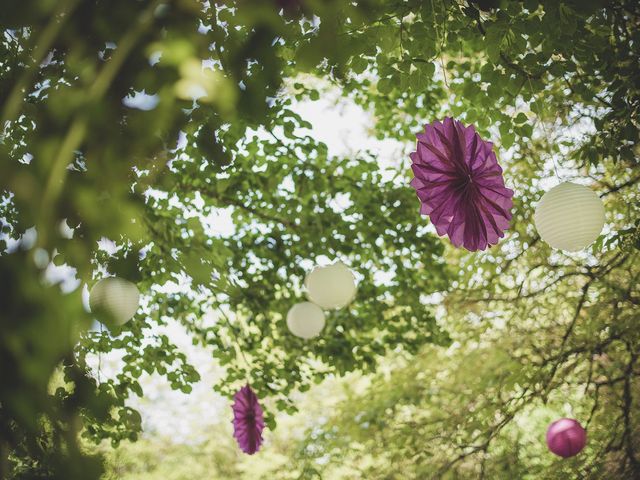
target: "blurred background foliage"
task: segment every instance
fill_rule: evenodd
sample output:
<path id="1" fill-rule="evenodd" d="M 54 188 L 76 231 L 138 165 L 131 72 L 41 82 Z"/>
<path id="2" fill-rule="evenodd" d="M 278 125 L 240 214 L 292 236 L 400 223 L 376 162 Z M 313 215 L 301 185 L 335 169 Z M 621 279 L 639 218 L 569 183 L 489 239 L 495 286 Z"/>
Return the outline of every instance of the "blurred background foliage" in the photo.
<path id="1" fill-rule="evenodd" d="M 328 377 L 356 375 L 363 382 L 314 387 L 307 397 L 321 406 L 328 392 L 348 390 L 314 426 L 302 421 L 309 434 L 283 440 L 289 428 L 277 429 L 263 456 L 265 478 L 479 478 L 632 478 L 640 476 L 638 400 L 638 248 L 640 244 L 638 144 L 640 9 L 636 1 L 292 0 L 195 1 L 7 0 L 0 16 L 0 175 L 1 183 L 0 292 L 0 474 L 12 478 L 98 478 L 104 473 L 104 449 L 87 449 L 86 442 L 128 446 L 111 453 L 107 474 L 126 479 L 127 462 L 157 461 L 161 443 L 134 445 L 143 421 L 128 400 L 145 395 L 138 378 L 144 373 L 162 375 L 173 389 L 188 393 L 201 374 L 161 328 L 178 321 L 224 370 L 214 389 L 228 397 L 249 378 L 258 395 L 268 403 L 268 426 L 296 411 L 296 396 Z M 516 191 L 513 226 L 504 242 L 485 253 L 468 254 L 447 248 L 419 214 L 406 161 L 389 175 L 372 151 L 337 159 L 309 131 L 310 124 L 293 110 L 294 101 L 319 99 L 325 93 L 312 78 L 322 78 L 374 115 L 373 135 L 410 142 L 424 123 L 448 114 L 477 126 L 483 137 L 494 139 L 508 185 Z M 556 170 L 563 179 L 585 179 L 605 201 L 608 223 L 600 239 L 584 254 L 568 255 L 550 250 L 537 236 L 531 220 L 534 207 Z M 349 309 L 331 313 L 319 340 L 307 343 L 288 334 L 282 317 L 302 296 L 303 275 L 318 258 L 341 259 L 357 273 L 360 293 Z M 109 273 L 137 282 L 144 304 L 132 322 L 110 332 L 95 325 L 83 305 L 82 289 Z M 262 474 L 227 443 L 213 440 L 200 450 L 168 446 L 177 470 L 211 465 L 210 479 Z M 591 440 L 585 454 L 558 463 L 543 452 L 540 438 L 548 420 L 564 411 L 586 422 Z M 123 363 L 116 375 L 102 376 L 91 360 L 117 351 Z M 230 214 L 232 230 L 222 234 L 211 219 L 221 210 Z M 182 478 L 174 471 L 153 478 Z"/>

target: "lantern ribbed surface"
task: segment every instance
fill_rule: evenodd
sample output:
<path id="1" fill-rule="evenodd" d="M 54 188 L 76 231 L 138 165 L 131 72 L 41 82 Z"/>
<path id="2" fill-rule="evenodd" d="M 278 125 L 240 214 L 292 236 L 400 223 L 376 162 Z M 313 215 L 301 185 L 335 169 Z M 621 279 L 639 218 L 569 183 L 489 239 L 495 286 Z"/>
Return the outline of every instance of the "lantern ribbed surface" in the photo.
<path id="1" fill-rule="evenodd" d="M 131 319 L 135 314 L 139 306 L 140 293 L 136 285 L 129 281 L 116 277 L 108 277 L 97 282 L 90 291 L 89 303 L 91 311 L 99 320 L 107 325 L 122 325 Z"/>
<path id="2" fill-rule="evenodd" d="M 577 455 L 584 447 L 586 443 L 586 432 L 577 420 L 566 418 L 562 418 L 550 424 L 546 434 L 547 447 L 556 455 L 566 458 Z"/>
<path id="3" fill-rule="evenodd" d="M 351 302 L 356 294 L 356 284 L 354 276 L 350 269 L 346 265 L 341 262 L 337 262 L 331 265 L 315 267 L 307 276 L 305 280 L 305 284 L 308 298 L 314 303 L 325 309 L 332 309 L 343 308 Z"/>
<path id="4" fill-rule="evenodd" d="M 585 248 L 595 241 L 601 232 L 605 221 L 605 211 L 603 203 L 596 193 L 588 187 L 570 182 L 564 182 L 545 193 L 537 207 L 534 216 L 534 221 L 538 232 L 543 240 L 554 248 L 567 251 L 577 251 Z"/>
<path id="5" fill-rule="evenodd" d="M 319 335 L 325 324 L 325 315 L 321 308 L 316 304 L 309 302 L 302 302 L 292 306 L 288 312 L 286 321 L 289 329 L 293 334 L 304 339 L 309 339 Z"/>

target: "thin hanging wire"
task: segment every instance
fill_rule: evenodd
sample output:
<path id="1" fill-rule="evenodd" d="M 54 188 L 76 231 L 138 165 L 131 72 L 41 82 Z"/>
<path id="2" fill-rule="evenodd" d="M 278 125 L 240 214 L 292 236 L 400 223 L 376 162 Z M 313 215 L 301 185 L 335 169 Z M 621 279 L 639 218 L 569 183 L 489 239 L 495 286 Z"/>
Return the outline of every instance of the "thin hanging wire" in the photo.
<path id="1" fill-rule="evenodd" d="M 247 368 L 245 371 L 245 377 L 247 384 L 251 384 L 249 374 L 251 370 L 251 364 L 247 359 L 242 349 L 240 344 L 239 339 L 231 322 L 228 316 L 224 311 L 221 306 L 217 306 L 217 309 L 223 317 L 226 323 L 234 338 L 236 347 L 239 351 L 242 358 Z"/>
<path id="2" fill-rule="evenodd" d="M 539 106 L 537 113 L 533 108 L 532 110 L 536 115 L 536 123 L 539 123 L 541 126 L 544 134 L 548 141 L 550 137 L 541 114 Z M 558 166 L 556 162 L 555 155 L 551 152 L 551 158 L 554 172 L 559 182 L 562 182 L 563 180 L 559 172 Z M 533 85 L 532 87 L 531 79 L 529 75 L 527 75 L 527 78 L 529 85 L 531 93 L 533 93 Z M 534 108 L 538 100 L 534 100 Z"/>
<path id="3" fill-rule="evenodd" d="M 448 14 L 444 2 L 442 4 L 443 20 L 441 33 L 440 33 L 436 19 L 436 12 L 434 2 L 434 0 L 431 0 L 431 6 L 432 10 L 435 34 L 436 34 L 436 42 L 438 50 L 438 54 L 442 71 L 444 83 L 446 87 L 450 90 L 447 77 L 446 69 L 443 58 L 443 53 L 444 45 L 446 41 L 446 23 Z"/>

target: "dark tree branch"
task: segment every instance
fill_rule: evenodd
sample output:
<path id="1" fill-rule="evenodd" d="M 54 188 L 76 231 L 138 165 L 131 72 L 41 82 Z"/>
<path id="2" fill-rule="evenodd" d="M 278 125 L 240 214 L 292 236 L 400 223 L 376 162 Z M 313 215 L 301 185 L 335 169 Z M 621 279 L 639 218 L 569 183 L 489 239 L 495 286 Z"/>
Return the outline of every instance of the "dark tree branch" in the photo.
<path id="1" fill-rule="evenodd" d="M 634 432 L 631 420 L 631 415 L 633 400 L 631 390 L 631 383 L 634 376 L 633 369 L 638 356 L 636 352 L 632 351 L 632 346 L 628 343 L 628 348 L 630 352 L 630 359 L 625 370 L 625 375 L 623 395 L 623 410 L 624 426 L 623 441 L 625 448 L 626 455 L 631 465 L 634 474 L 640 475 L 640 463 L 636 457 L 633 434 Z"/>
<path id="2" fill-rule="evenodd" d="M 605 106 L 613 109 L 614 107 L 609 101 L 601 97 L 596 94 L 595 93 L 593 97 Z M 574 87 L 566 77 L 562 76 L 562 78 L 572 94 L 576 94 Z"/>
<path id="3" fill-rule="evenodd" d="M 600 194 L 601 199 L 606 196 L 617 192 L 622 189 L 632 186 L 639 182 L 640 182 L 640 174 L 623 183 L 615 186 L 609 184 L 602 181 L 599 182 L 608 188 L 608 190 Z"/>
<path id="4" fill-rule="evenodd" d="M 528 79 L 533 79 L 537 80 L 542 78 L 543 73 L 534 74 L 528 71 L 518 64 L 509 59 L 505 54 L 501 52 L 500 57 L 503 61 L 504 65 L 513 70 L 523 75 Z"/>

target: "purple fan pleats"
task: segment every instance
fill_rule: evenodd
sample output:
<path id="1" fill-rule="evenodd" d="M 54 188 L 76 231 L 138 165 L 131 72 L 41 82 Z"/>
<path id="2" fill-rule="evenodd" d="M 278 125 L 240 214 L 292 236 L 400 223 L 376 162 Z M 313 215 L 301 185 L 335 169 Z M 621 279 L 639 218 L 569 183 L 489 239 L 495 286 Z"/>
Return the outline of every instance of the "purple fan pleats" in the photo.
<path id="1" fill-rule="evenodd" d="M 257 397 L 248 384 L 237 392 L 234 397 L 234 403 L 232 407 L 234 414 L 233 427 L 234 425 L 234 435 L 241 450 L 250 455 L 256 453 L 259 449 L 263 441 L 262 434 L 265 424 L 264 425 L 263 411 L 259 404 Z"/>
<path id="2" fill-rule="evenodd" d="M 483 250 L 490 245 L 495 245 L 504 235 L 504 230 L 508 228 L 511 217 L 513 191 L 505 187 L 502 170 L 497 162 L 492 143 L 481 139 L 473 126 L 466 127 L 461 123 L 448 117 L 441 123 L 437 121 L 425 126 L 425 132 L 417 135 L 417 149 L 410 155 L 414 177 L 410 185 L 415 188 L 421 204 L 420 213 L 429 216 L 439 235 L 447 234 L 456 247 L 462 246 L 470 251 Z"/>

